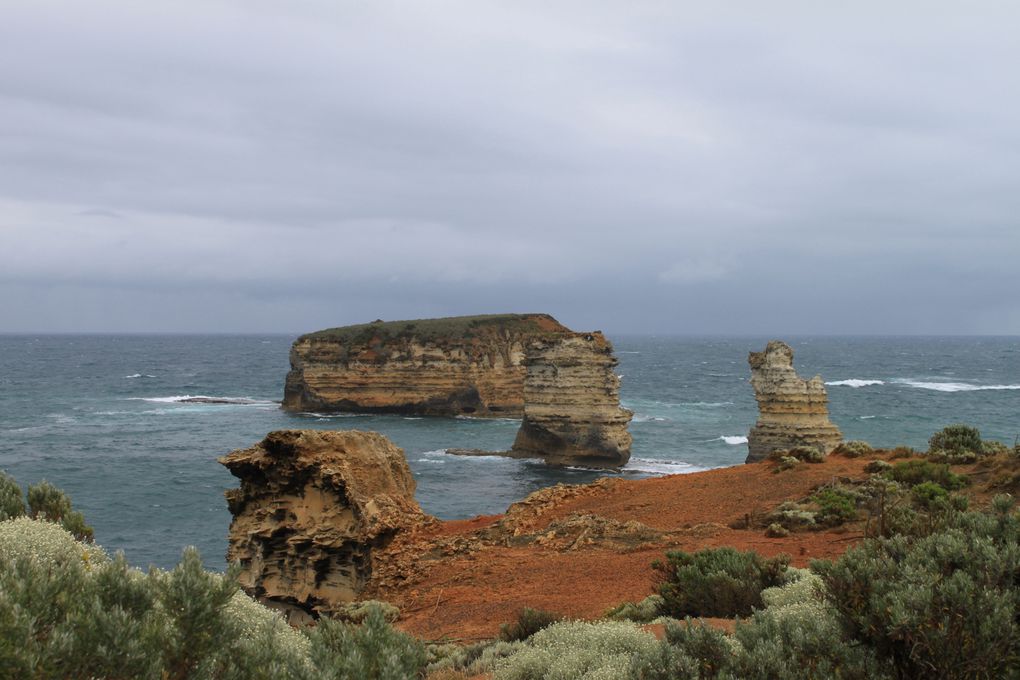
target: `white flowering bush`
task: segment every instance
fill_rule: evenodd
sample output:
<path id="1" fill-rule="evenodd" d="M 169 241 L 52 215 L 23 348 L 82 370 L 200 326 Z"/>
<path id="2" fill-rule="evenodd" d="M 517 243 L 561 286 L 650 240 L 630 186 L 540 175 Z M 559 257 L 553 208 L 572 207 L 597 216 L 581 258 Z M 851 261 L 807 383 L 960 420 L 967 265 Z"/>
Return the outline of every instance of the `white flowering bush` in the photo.
<path id="1" fill-rule="evenodd" d="M 195 548 L 187 549 L 177 567 L 169 571 L 154 569 L 146 573 L 129 566 L 121 553 L 111 559 L 100 546 L 75 540 L 73 535 L 54 522 L 22 516 L 0 522 L 0 678 L 102 678 L 110 680 L 183 680 L 187 679 L 264 680 L 406 680 L 416 677 L 425 661 L 416 641 L 390 628 L 381 610 L 371 608 L 362 627 L 328 621 L 308 635 L 287 625 L 281 616 L 241 592 L 231 572 L 225 575 L 206 571 Z"/>
<path id="2" fill-rule="evenodd" d="M 630 622 L 600 622 L 596 623 L 569 621 L 554 624 L 532 636 L 521 651 L 497 663 L 494 680 L 618 680 L 628 676 L 633 658 L 638 655 L 653 655 L 659 646 L 654 636 Z"/>

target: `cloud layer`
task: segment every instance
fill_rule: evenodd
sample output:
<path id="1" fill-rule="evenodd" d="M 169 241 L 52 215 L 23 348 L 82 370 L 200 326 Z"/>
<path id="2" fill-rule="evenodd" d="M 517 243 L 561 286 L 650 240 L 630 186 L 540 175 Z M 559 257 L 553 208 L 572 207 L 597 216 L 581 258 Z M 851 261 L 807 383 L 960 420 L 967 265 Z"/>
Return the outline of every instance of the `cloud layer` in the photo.
<path id="1" fill-rule="evenodd" d="M 297 331 L 374 319 L 510 310 L 549 311 L 569 324 L 617 332 L 768 333 L 1020 333 L 1020 191 L 1020 89 L 1017 11 L 1011 3 L 856 3 L 846 8 L 789 2 L 727 10 L 694 3 L 299 2 L 64 3 L 36 0 L 5 5 L 0 30 L 0 330 Z"/>

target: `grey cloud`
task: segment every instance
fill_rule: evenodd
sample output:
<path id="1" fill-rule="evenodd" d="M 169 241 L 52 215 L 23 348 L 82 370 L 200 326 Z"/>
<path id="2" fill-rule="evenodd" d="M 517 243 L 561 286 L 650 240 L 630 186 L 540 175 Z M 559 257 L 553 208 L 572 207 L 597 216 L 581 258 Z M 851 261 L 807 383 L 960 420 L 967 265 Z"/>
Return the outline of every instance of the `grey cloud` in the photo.
<path id="1" fill-rule="evenodd" d="M 953 3 L 824 5 L 788 2 L 736 10 L 691 3 L 532 3 L 446 2 L 435 4 L 206 2 L 66 4 L 42 0 L 5 6 L 0 39 L 0 330 L 170 330 L 151 309 L 171 309 L 182 330 L 299 330 L 360 320 L 517 309 L 546 310 L 586 327 L 635 332 L 1020 332 L 1017 270 L 1020 160 L 1018 46 L 1012 29 L 1020 14 L 1010 3 L 983 2 L 966 10 Z"/>

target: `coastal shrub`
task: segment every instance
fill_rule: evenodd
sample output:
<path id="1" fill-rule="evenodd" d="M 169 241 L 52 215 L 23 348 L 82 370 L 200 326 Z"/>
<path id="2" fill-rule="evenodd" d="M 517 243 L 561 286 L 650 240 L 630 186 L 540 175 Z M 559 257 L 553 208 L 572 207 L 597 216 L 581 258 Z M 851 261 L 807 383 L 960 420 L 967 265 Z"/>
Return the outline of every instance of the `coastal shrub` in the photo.
<path id="1" fill-rule="evenodd" d="M 766 537 L 773 538 L 780 538 L 788 536 L 791 532 L 781 524 L 773 522 L 774 523 L 769 524 L 765 531 Z"/>
<path id="2" fill-rule="evenodd" d="M 672 551 L 666 553 L 666 561 L 652 564 L 663 575 L 657 591 L 663 598 L 662 612 L 677 619 L 689 616 L 728 617 L 750 615 L 752 608 L 762 607 L 761 590 L 785 583 L 785 575 L 790 559 L 786 554 L 767 559 L 753 552 L 741 552 L 729 547 L 694 552 Z"/>
<path id="3" fill-rule="evenodd" d="M 660 616 L 664 600 L 661 595 L 653 594 L 636 603 L 632 602 L 626 602 L 611 609 L 607 612 L 605 618 L 612 620 L 626 620 L 641 623 L 649 623 Z"/>
<path id="4" fill-rule="evenodd" d="M 834 452 L 850 458 L 854 458 L 873 453 L 874 449 L 866 442 L 858 440 L 851 440 L 843 442 L 837 446 Z"/>
<path id="5" fill-rule="evenodd" d="M 771 524 L 775 524 L 787 530 L 792 531 L 804 529 L 812 529 L 817 526 L 816 513 L 793 502 L 783 502 L 765 518 Z"/>
<path id="6" fill-rule="evenodd" d="M 518 613 L 517 620 L 510 623 L 502 624 L 500 630 L 500 639 L 509 642 L 526 640 L 536 633 L 563 619 L 560 615 L 547 611 L 524 607 Z"/>
<path id="7" fill-rule="evenodd" d="M 890 454 L 890 459 L 896 459 L 912 457 L 918 455 L 917 451 L 911 447 L 902 445 L 893 448 Z"/>
<path id="8" fill-rule="evenodd" d="M 386 621 L 392 623 L 399 619 L 400 611 L 397 607 L 387 602 L 375 600 L 367 600 L 357 602 L 347 603 L 334 608 L 329 611 L 329 618 L 349 623 L 359 624 L 364 622 L 371 611 L 376 608 L 381 612 Z"/>
<path id="9" fill-rule="evenodd" d="M 911 493 L 916 503 L 922 507 L 928 509 L 933 509 L 941 502 L 945 502 L 948 498 L 949 492 L 939 484 L 928 481 L 915 486 L 911 489 Z"/>
<path id="10" fill-rule="evenodd" d="M 794 457 L 786 455 L 778 456 L 778 464 L 774 471 L 776 473 L 791 469 L 799 465 L 800 461 Z"/>
<path id="11" fill-rule="evenodd" d="M 427 660 L 426 672 L 430 680 L 442 676 L 442 672 L 448 672 L 451 678 L 458 677 L 471 677 L 485 673 L 491 673 L 499 661 L 512 655 L 524 648 L 525 643 L 520 641 L 510 642 L 497 640 L 486 641 L 464 646 L 454 644 L 432 645 L 426 648 Z"/>
<path id="12" fill-rule="evenodd" d="M 9 476 L 6 472 L 0 471 L 0 521 L 16 518 L 25 514 L 26 510 L 21 489 L 13 477 Z"/>
<path id="13" fill-rule="evenodd" d="M 948 426 L 937 432 L 929 439 L 929 452 L 940 451 L 950 454 L 959 454 L 967 452 L 978 454 L 983 453 L 983 443 L 978 429 L 964 424 L 956 424 Z"/>
<path id="14" fill-rule="evenodd" d="M 83 514 L 72 509 L 71 500 L 65 493 L 44 480 L 36 485 L 30 485 L 28 489 L 28 502 L 26 506 L 22 489 L 12 477 L 0 471 L 0 521 L 16 518 L 27 514 L 33 518 L 39 518 L 58 523 L 80 540 L 92 541 L 93 537 L 93 528 L 86 524 Z"/>
<path id="15" fill-rule="evenodd" d="M 984 440 L 982 443 L 981 454 L 986 456 L 1007 454 L 1012 453 L 1013 449 L 1005 444 L 995 440 Z"/>
<path id="16" fill-rule="evenodd" d="M 857 518 L 856 496 L 853 492 L 841 487 L 827 487 L 813 494 L 811 499 L 819 508 L 817 515 L 817 521 L 826 526 L 838 526 Z"/>
<path id="17" fill-rule="evenodd" d="M 309 632 L 311 661 L 319 675 L 314 676 L 336 680 L 406 680 L 420 676 L 426 664 L 425 648 L 413 637 L 389 627 L 382 609 L 378 607 L 371 607 L 362 625 L 358 626 L 329 619 L 320 619 L 319 624 Z"/>
<path id="18" fill-rule="evenodd" d="M 657 651 L 658 643 L 655 637 L 629 622 L 598 622 L 565 621 L 556 623 L 533 635 L 519 652 L 497 663 L 493 680 L 615 680 L 628 677 L 634 658 L 649 658 Z"/>
<path id="19" fill-rule="evenodd" d="M 662 660 L 681 660 L 683 665 L 676 664 L 680 671 L 673 674 L 652 672 L 644 675 L 632 674 L 631 679 L 673 680 L 677 678 L 766 678 L 780 680 L 799 680 L 803 678 L 852 678 L 856 680 L 892 678 L 891 668 L 866 647 L 860 645 L 842 632 L 835 610 L 824 600 L 824 585 L 819 577 L 806 570 L 789 569 L 790 583 L 762 591 L 766 607 L 755 611 L 747 622 L 738 622 L 732 636 L 688 620 L 684 624 L 667 626 L 665 638 L 654 656 Z"/>
<path id="20" fill-rule="evenodd" d="M 308 680 L 312 678 L 401 680 L 417 677 L 425 660 L 419 643 L 389 627 L 381 608 L 371 607 L 361 627 L 326 619 L 308 635 L 288 626 L 281 615 L 252 600 L 239 589 L 231 571 L 225 575 L 205 571 L 196 549 L 185 549 L 180 563 L 171 571 L 152 569 L 147 573 L 129 566 L 121 553 L 111 559 L 100 546 L 79 540 L 59 525 L 41 518 L 24 517 L 0 522 L 0 678 L 80 678 L 178 680 L 195 678 Z"/>
<path id="21" fill-rule="evenodd" d="M 893 465 L 884 460 L 879 459 L 871 461 L 864 466 L 864 471 L 870 473 L 881 473 L 890 470 Z"/>
<path id="22" fill-rule="evenodd" d="M 894 667 L 899 678 L 1000 678 L 1017 677 L 1020 660 L 1020 589 L 1016 586 L 1020 569 L 1020 521 L 1012 508 L 1012 498 L 998 497 L 993 500 L 991 513 L 968 512 L 952 514 L 943 526 L 926 536 L 897 535 L 890 538 L 867 540 L 851 549 L 835 562 L 815 562 L 812 566 L 825 584 L 826 602 L 832 607 L 844 635 L 873 651 L 879 660 Z"/>
<path id="23" fill-rule="evenodd" d="M 824 462 L 825 458 L 824 452 L 815 447 L 807 446 L 797 446 L 788 450 L 782 451 L 776 451 L 769 455 L 775 460 L 781 460 L 784 456 L 793 458 L 799 461 L 811 463 L 819 463 Z"/>
<path id="24" fill-rule="evenodd" d="M 958 490 L 967 484 L 967 479 L 952 472 L 947 464 L 933 463 L 927 460 L 910 460 L 896 463 L 886 474 L 890 479 L 910 487 L 926 482 L 934 482 L 948 490 Z"/>

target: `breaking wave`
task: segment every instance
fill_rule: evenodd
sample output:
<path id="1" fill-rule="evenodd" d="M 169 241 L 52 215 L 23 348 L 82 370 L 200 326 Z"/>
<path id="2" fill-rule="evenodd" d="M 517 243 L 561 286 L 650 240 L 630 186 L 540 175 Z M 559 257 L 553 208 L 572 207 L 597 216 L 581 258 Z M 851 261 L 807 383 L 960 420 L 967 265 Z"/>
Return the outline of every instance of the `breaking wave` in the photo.
<path id="1" fill-rule="evenodd" d="M 728 436 L 724 435 L 719 437 L 716 441 L 720 440 L 730 445 L 739 445 L 748 443 L 748 438 L 745 436 Z"/>
<path id="2" fill-rule="evenodd" d="M 156 375 L 136 373 L 135 374 L 124 376 L 126 380 L 127 379 L 148 378 L 156 378 Z"/>
<path id="3" fill-rule="evenodd" d="M 699 467 L 685 462 L 655 459 L 635 458 L 631 458 L 628 464 L 623 468 L 623 472 L 642 473 L 656 475 L 686 474 L 701 471 L 708 468 Z"/>
<path id="4" fill-rule="evenodd" d="M 831 386 L 846 386 L 854 388 L 858 388 L 875 385 L 882 385 L 886 382 L 881 380 L 852 378 L 838 381 L 825 382 L 826 385 Z"/>
<path id="5" fill-rule="evenodd" d="M 901 379 L 894 382 L 914 388 L 943 392 L 995 391 L 1002 390 L 1020 390 L 1020 385 L 978 385 L 969 383 L 953 382 L 936 382 Z"/>

